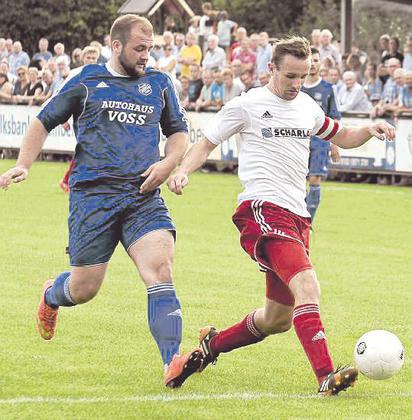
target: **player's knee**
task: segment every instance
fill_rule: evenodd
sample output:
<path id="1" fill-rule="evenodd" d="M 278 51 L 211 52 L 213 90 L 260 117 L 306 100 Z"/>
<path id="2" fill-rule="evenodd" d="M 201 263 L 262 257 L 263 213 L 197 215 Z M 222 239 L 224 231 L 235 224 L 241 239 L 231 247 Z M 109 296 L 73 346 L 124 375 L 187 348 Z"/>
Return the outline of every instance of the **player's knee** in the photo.
<path id="1" fill-rule="evenodd" d="M 70 283 L 70 293 L 73 300 L 76 304 L 82 304 L 87 302 L 94 298 L 97 294 L 100 288 L 101 282 L 89 281 L 81 281 L 83 282 L 78 282 L 74 284 Z"/>
<path id="2" fill-rule="evenodd" d="M 143 270 L 141 270 L 141 274 L 146 284 L 153 284 L 172 281 L 173 272 L 172 271 L 172 260 L 164 260 L 151 267 L 147 267 Z"/>
<path id="3" fill-rule="evenodd" d="M 299 273 L 290 281 L 289 286 L 295 299 L 295 304 L 299 305 L 307 303 L 319 303 L 320 297 L 320 286 L 315 274 L 313 270 L 306 270 L 300 273 Z"/>
<path id="4" fill-rule="evenodd" d="M 281 333 L 288 331 L 292 325 L 291 315 L 286 315 L 269 316 L 264 317 L 264 322 L 262 328 L 264 333 L 269 335 Z"/>

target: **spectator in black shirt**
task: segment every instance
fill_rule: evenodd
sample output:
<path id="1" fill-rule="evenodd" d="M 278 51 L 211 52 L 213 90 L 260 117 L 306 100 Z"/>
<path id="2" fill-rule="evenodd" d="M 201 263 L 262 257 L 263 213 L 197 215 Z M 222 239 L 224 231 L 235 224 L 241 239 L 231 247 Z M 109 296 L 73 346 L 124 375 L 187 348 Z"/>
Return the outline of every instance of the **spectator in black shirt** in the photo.
<path id="1" fill-rule="evenodd" d="M 389 52 L 382 57 L 382 62 L 386 67 L 387 61 L 391 58 L 397 58 L 401 63 L 401 67 L 404 59 L 404 55 L 399 51 L 400 42 L 399 44 L 399 39 L 396 37 L 391 37 L 389 41 Z"/>
<path id="2" fill-rule="evenodd" d="M 200 95 L 203 86 L 203 82 L 201 77 L 201 73 L 200 66 L 196 64 L 193 64 L 189 66 L 191 78 L 190 76 L 188 96 L 189 101 L 187 108 L 189 110 L 194 110 L 196 106 L 196 102 Z"/>

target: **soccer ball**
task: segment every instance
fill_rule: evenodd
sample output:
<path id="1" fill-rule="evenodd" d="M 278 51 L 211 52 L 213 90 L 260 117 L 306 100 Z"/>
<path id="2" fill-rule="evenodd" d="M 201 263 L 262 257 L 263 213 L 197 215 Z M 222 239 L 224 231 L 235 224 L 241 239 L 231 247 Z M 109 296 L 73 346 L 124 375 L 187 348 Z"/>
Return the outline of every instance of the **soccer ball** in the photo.
<path id="1" fill-rule="evenodd" d="M 371 379 L 378 380 L 388 379 L 400 370 L 404 362 L 404 348 L 397 336 L 390 332 L 383 330 L 376 330 L 365 333 L 358 341 L 355 346 L 354 353 L 355 362 L 361 373 Z"/>

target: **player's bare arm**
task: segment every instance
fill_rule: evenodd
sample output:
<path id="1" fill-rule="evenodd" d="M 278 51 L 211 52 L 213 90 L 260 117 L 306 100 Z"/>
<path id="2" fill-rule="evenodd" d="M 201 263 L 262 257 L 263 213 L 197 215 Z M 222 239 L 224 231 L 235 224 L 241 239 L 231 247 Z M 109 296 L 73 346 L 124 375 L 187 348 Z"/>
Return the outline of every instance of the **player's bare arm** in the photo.
<path id="1" fill-rule="evenodd" d="M 359 147 L 368 141 L 373 137 L 375 137 L 381 140 L 395 140 L 395 128 L 391 125 L 385 122 L 375 123 L 361 127 L 344 127 L 331 139 L 332 143 L 342 148 L 347 149 Z"/>
<path id="2" fill-rule="evenodd" d="M 48 133 L 41 121 L 36 118 L 30 126 L 27 133 L 23 139 L 22 145 L 20 149 L 19 156 L 15 166 L 0 176 L 0 188 L 7 190 L 11 182 L 17 183 L 26 179 L 28 175 L 28 171 L 40 152 L 45 140 L 46 140 Z"/>
<path id="3" fill-rule="evenodd" d="M 178 132 L 168 137 L 165 148 L 165 158 L 162 160 L 151 165 L 141 176 L 146 178 L 139 191 L 143 194 L 152 191 L 160 185 L 166 180 L 181 161 L 187 149 L 188 141 L 187 133 L 183 132 Z"/>
<path id="4" fill-rule="evenodd" d="M 210 154 L 216 146 L 207 139 L 205 138 L 191 148 L 184 158 L 182 163 L 175 173 L 169 178 L 168 183 L 169 190 L 175 193 L 175 194 L 180 195 L 183 193 L 183 189 L 188 183 L 188 175 L 196 170 L 196 169 L 200 168 Z"/>

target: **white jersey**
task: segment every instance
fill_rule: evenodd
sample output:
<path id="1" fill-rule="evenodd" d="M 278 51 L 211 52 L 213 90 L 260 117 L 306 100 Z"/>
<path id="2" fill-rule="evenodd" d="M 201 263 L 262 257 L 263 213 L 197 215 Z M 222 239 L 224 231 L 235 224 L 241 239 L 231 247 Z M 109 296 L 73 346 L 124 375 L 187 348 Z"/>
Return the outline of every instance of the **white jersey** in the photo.
<path id="1" fill-rule="evenodd" d="M 216 146 L 238 132 L 240 139 L 238 143 L 239 153 L 238 161 L 239 165 L 238 174 L 244 190 L 238 197 L 239 202 L 258 199 L 271 202 L 304 217 L 310 217 L 306 207 L 306 179 L 308 172 L 310 137 L 315 135 L 326 140 L 331 138 L 342 128 L 338 122 L 328 118 L 312 98 L 301 91 L 294 100 L 284 100 L 274 94 L 266 87 L 259 87 L 231 100 L 217 113 L 213 120 L 204 131 L 205 137 Z"/>

